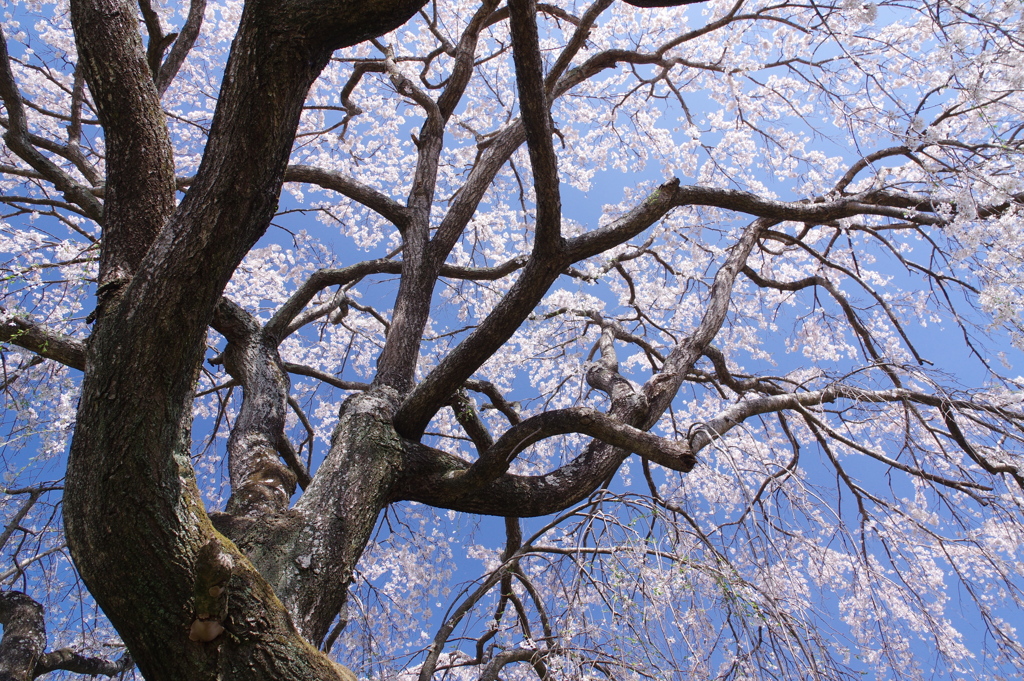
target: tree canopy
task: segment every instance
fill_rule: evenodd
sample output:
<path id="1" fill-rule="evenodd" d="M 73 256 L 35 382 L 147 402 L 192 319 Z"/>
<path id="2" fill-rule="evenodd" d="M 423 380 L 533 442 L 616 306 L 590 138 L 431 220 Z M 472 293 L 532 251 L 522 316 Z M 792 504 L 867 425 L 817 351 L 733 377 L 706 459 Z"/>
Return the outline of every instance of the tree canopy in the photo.
<path id="1" fill-rule="evenodd" d="M 1024 666 L 1018 631 L 1024 598 L 1024 305 L 1024 6 L 1015 0 L 829 1 L 245 0 L 10 0 L 0 39 L 0 204 L 3 502 L 0 679 L 29 679 L 46 674 L 138 674 L 148 679 L 616 679 L 860 679 L 1003 678 Z"/>

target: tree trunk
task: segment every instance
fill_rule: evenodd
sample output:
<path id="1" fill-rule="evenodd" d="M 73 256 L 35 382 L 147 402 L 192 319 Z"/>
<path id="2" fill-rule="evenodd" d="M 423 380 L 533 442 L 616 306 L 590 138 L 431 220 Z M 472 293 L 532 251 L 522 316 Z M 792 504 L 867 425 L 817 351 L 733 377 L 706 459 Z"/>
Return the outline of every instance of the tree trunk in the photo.
<path id="1" fill-rule="evenodd" d="M 108 177 L 127 188 L 106 197 L 102 262 L 115 286 L 108 288 L 88 347 L 77 425 L 69 457 L 64 504 L 67 540 L 83 581 L 123 638 L 146 679 L 336 679 L 345 674 L 301 635 L 288 611 L 313 640 L 319 640 L 343 599 L 345 580 L 337 580 L 322 606 L 309 604 L 301 568 L 307 551 L 330 551 L 348 575 L 384 502 L 379 496 L 391 474 L 386 464 L 378 468 L 383 486 L 342 473 L 354 494 L 346 499 L 331 498 L 332 490 L 312 495 L 353 510 L 332 532 L 338 546 L 321 546 L 314 535 L 317 508 L 295 510 L 304 533 L 281 533 L 294 560 L 281 564 L 254 553 L 256 566 L 212 525 L 198 491 L 190 460 L 192 398 L 204 349 L 205 335 L 225 284 L 273 216 L 305 95 L 334 49 L 381 34 L 403 23 L 423 2 L 248 2 L 234 41 L 203 162 L 189 193 L 176 209 L 167 200 L 168 182 L 129 183 L 130 178 L 147 177 L 167 165 L 166 132 L 151 74 L 146 68 L 133 4 L 124 0 L 76 0 L 71 7 L 78 45 L 90 45 L 86 78 L 97 102 L 112 100 L 125 89 L 142 93 L 101 117 L 107 139 L 132 140 L 132 129 L 163 129 L 164 134 L 108 159 Z M 225 584 L 226 616 L 218 620 L 199 606 L 206 596 L 204 546 L 214 546 L 213 557 L 229 567 Z M 363 456 L 372 442 L 352 448 L 339 436 L 333 449 Z M 274 592 L 279 586 L 289 610 Z"/>

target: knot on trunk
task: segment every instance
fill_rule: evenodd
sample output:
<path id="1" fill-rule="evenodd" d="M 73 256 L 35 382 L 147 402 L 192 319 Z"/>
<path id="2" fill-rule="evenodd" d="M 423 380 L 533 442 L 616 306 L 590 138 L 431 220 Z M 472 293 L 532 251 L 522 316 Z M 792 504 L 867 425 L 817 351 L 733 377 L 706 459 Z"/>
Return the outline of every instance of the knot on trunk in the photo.
<path id="1" fill-rule="evenodd" d="M 208 642 L 213 640 L 225 630 L 223 623 L 227 619 L 228 607 L 228 585 L 234 566 L 234 557 L 225 550 L 218 539 L 214 536 L 200 550 L 197 557 L 195 572 L 195 619 L 190 628 L 189 639 L 199 642 Z"/>
<path id="2" fill-rule="evenodd" d="M 253 472 L 234 491 L 227 505 L 226 512 L 236 516 L 259 516 L 275 513 L 286 509 L 296 488 L 296 475 L 281 462 L 265 460 L 260 462 Z"/>

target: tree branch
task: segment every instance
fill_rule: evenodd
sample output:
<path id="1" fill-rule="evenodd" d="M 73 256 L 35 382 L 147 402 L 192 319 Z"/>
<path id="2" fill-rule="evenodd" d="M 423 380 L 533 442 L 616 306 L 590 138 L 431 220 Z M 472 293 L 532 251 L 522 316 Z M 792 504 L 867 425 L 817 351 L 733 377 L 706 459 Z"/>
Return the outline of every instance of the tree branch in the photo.
<path id="1" fill-rule="evenodd" d="M 42 606 L 24 593 L 14 591 L 0 592 L 0 622 L 3 626 L 3 636 L 0 640 L 0 679 L 14 681 L 29 681 L 34 677 L 33 670 L 46 644 L 45 624 Z"/>
<path id="2" fill-rule="evenodd" d="M 77 182 L 37 150 L 28 131 L 28 125 L 21 96 L 14 77 L 7 48 L 6 37 L 0 28 L 0 94 L 8 113 L 8 131 L 4 136 L 4 140 L 10 149 L 63 193 L 67 200 L 79 207 L 86 216 L 100 224 L 103 219 L 103 207 L 87 188 Z"/>
<path id="3" fill-rule="evenodd" d="M 68 671 L 73 673 L 94 676 L 100 675 L 112 677 L 130 670 L 134 665 L 131 655 L 126 652 L 116 660 L 109 660 L 102 658 L 87 656 L 67 647 L 41 655 L 34 668 L 33 677 L 37 677 L 58 670 Z"/>
<path id="4" fill-rule="evenodd" d="M 160 67 L 156 77 L 156 84 L 159 95 L 162 96 L 173 81 L 184 61 L 193 47 L 200 32 L 205 12 L 206 0 L 191 0 L 189 12 L 185 23 L 179 31 L 168 55 Z"/>
<path id="5" fill-rule="evenodd" d="M 8 342 L 33 352 L 45 358 L 54 360 L 72 368 L 84 371 L 85 365 L 86 342 L 61 334 L 49 331 L 44 327 L 19 316 L 12 315 L 0 307 L 0 317 L 4 319 L 0 324 L 0 342 Z"/>
<path id="6" fill-rule="evenodd" d="M 561 235 L 561 204 L 557 160 L 552 142 L 553 129 L 547 91 L 544 81 L 536 17 L 537 9 L 535 0 L 509 0 L 510 26 L 520 105 L 532 167 L 537 208 L 534 250 L 553 254 L 564 250 L 564 244 Z"/>
<path id="7" fill-rule="evenodd" d="M 104 229 L 104 246 L 101 252 L 100 286 L 118 281 L 122 284 L 133 275 L 176 205 L 173 153 L 164 115 L 139 31 L 136 6 L 128 0 L 77 0 L 71 16 L 83 72 L 103 127 L 106 157 L 118 160 L 107 165 L 103 219 Z"/>
<path id="8" fill-rule="evenodd" d="M 373 210 L 392 223 L 400 232 L 404 232 L 410 220 L 409 209 L 380 192 L 336 172 L 325 170 L 311 166 L 292 164 L 285 170 L 284 182 L 298 182 L 316 185 L 339 193 Z"/>
<path id="9" fill-rule="evenodd" d="M 288 375 L 282 368 L 275 341 L 268 336 L 257 320 L 241 308 L 224 298 L 216 310 L 213 326 L 229 340 L 224 355 L 224 363 L 228 373 L 243 386 L 242 404 L 228 440 L 228 465 L 232 490 L 226 509 L 231 515 L 256 517 L 281 511 L 287 507 L 296 485 L 296 474 L 279 461 L 278 452 L 284 444 L 286 456 L 290 448 L 284 432 L 289 386 Z"/>
<path id="10" fill-rule="evenodd" d="M 518 454 L 534 443 L 553 436 L 571 433 L 585 434 L 628 452 L 635 453 L 670 469 L 686 472 L 692 469 L 695 460 L 689 446 L 662 438 L 621 423 L 598 411 L 587 407 L 572 407 L 540 413 L 525 420 L 509 429 L 464 472 L 451 475 L 442 483 L 447 489 L 438 490 L 442 493 L 449 492 L 455 495 L 470 494 L 505 474 L 509 466 Z"/>

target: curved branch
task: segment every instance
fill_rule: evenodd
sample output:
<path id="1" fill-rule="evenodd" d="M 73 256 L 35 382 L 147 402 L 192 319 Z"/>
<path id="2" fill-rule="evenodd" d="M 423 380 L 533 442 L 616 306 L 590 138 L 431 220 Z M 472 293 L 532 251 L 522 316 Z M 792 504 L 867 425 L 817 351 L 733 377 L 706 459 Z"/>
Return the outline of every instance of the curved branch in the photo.
<path id="1" fill-rule="evenodd" d="M 594 439 L 580 456 L 556 470 L 539 476 L 521 476 L 507 473 L 470 494 L 443 493 L 444 480 L 465 473 L 473 464 L 449 453 L 407 440 L 404 444 L 407 465 L 400 483 L 395 490 L 395 500 L 417 501 L 439 508 L 494 516 L 536 517 L 558 512 L 585 499 L 615 472 L 628 454 Z"/>
<path id="2" fill-rule="evenodd" d="M 692 469 L 695 461 L 689 447 L 682 443 L 668 440 L 619 422 L 596 410 L 585 407 L 571 407 L 547 412 L 533 416 L 507 430 L 464 475 L 453 477 L 453 484 L 462 484 L 471 489 L 488 483 L 504 473 L 519 453 L 536 442 L 553 436 L 569 433 L 581 433 L 641 456 L 673 470 L 686 472 Z"/>
<path id="3" fill-rule="evenodd" d="M 379 191 L 339 173 L 305 165 L 294 164 L 287 167 L 284 177 L 284 182 L 296 182 L 312 184 L 337 192 L 371 209 L 392 223 L 401 232 L 405 230 L 410 219 L 409 209 Z"/>
<path id="4" fill-rule="evenodd" d="M 311 275 L 287 301 L 281 306 L 265 326 L 265 332 L 279 342 L 294 330 L 290 325 L 317 293 L 331 286 L 343 286 L 371 274 L 387 273 L 400 274 L 402 270 L 402 262 L 385 259 L 379 259 L 363 262 L 343 268 L 319 270 Z"/>

